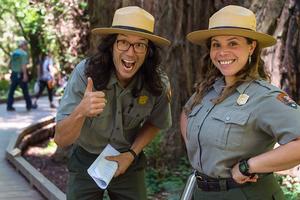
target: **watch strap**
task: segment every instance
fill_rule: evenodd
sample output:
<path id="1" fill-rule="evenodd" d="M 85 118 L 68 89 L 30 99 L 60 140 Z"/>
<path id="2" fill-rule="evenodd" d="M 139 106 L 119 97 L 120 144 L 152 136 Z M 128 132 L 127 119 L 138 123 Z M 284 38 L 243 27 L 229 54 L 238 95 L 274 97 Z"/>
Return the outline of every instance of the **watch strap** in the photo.
<path id="1" fill-rule="evenodd" d="M 130 149 L 129 148 L 127 152 L 131 153 L 134 158 L 135 161 L 137 159 L 137 155 L 134 150 Z"/>

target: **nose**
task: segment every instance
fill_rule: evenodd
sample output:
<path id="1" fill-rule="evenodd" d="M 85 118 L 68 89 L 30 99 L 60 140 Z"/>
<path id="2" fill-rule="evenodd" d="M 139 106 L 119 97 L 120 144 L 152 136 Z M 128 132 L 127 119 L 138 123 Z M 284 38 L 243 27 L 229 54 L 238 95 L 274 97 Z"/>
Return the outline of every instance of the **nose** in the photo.
<path id="1" fill-rule="evenodd" d="M 135 51 L 134 53 L 134 47 L 131 43 L 129 48 L 126 52 L 127 55 L 134 55 Z"/>
<path id="2" fill-rule="evenodd" d="M 223 56 L 228 54 L 228 52 L 226 48 L 220 48 L 218 54 L 219 52 L 219 55 Z"/>

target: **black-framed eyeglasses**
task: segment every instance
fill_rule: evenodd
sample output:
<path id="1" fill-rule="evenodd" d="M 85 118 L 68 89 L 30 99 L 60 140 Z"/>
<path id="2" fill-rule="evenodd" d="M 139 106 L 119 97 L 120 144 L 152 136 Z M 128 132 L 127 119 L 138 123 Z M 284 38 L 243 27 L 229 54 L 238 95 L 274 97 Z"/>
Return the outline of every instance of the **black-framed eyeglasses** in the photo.
<path id="1" fill-rule="evenodd" d="M 148 47 L 148 45 L 144 43 L 131 43 L 125 40 L 118 40 L 116 41 L 118 50 L 123 51 L 127 51 L 132 45 L 134 50 L 137 53 L 145 53 L 147 51 Z"/>

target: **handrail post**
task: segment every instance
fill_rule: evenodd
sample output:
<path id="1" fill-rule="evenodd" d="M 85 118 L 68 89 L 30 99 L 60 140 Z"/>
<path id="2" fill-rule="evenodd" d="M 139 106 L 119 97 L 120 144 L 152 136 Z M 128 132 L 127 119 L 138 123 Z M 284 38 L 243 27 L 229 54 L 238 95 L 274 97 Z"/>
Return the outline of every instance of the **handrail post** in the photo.
<path id="1" fill-rule="evenodd" d="M 192 173 L 189 177 L 186 184 L 183 192 L 180 198 L 180 200 L 192 200 L 194 190 L 196 181 L 196 178 L 194 173 Z"/>

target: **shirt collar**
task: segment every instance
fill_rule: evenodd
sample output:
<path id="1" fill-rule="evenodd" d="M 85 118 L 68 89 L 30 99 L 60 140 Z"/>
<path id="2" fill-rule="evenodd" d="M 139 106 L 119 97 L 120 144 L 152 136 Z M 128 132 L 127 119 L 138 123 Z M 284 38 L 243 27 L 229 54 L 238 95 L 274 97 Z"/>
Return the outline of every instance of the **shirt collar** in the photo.
<path id="1" fill-rule="evenodd" d="M 115 83 L 116 84 L 118 82 L 115 72 L 112 72 L 108 83 L 107 86 L 108 89 L 111 89 Z"/>
<path id="2" fill-rule="evenodd" d="M 245 82 L 240 85 L 235 89 L 241 94 L 245 93 L 245 91 L 249 86 L 252 82 L 253 81 L 248 81 L 250 82 Z"/>
<path id="3" fill-rule="evenodd" d="M 107 88 L 110 89 L 114 86 L 113 85 L 118 84 L 118 86 L 121 87 L 120 83 L 119 85 L 118 82 L 118 80 L 115 72 L 114 70 L 111 74 L 110 79 L 107 85 Z M 126 88 L 128 90 L 132 89 L 137 81 L 138 81 L 138 84 L 141 84 L 141 77 L 138 72 L 133 78 L 132 80 Z"/>
<path id="4" fill-rule="evenodd" d="M 223 77 L 219 77 L 219 79 L 218 77 L 213 85 L 214 90 L 218 93 L 216 94 L 221 94 L 222 91 L 225 86 L 225 82 Z"/>
<path id="5" fill-rule="evenodd" d="M 219 79 L 218 77 L 213 85 L 214 90 L 219 94 L 221 94 L 222 91 L 225 86 L 225 84 L 224 77 L 219 77 Z M 253 81 L 251 81 L 243 83 L 236 88 L 237 91 L 241 94 L 243 94 L 245 91 L 249 86 L 252 82 Z"/>

